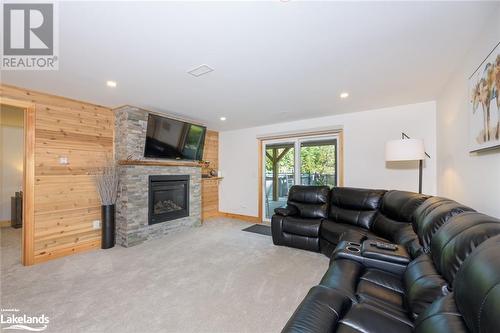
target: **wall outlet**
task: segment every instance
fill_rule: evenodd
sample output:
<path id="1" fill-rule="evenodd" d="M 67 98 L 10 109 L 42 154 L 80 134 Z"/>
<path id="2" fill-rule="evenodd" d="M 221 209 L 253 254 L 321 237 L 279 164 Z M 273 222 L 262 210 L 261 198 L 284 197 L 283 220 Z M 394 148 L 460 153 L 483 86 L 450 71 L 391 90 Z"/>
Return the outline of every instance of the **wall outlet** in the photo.
<path id="1" fill-rule="evenodd" d="M 93 229 L 99 229 L 101 228 L 101 224 L 100 226 L 101 223 L 100 220 L 94 220 L 93 223 Z"/>
<path id="2" fill-rule="evenodd" d="M 69 164 L 69 160 L 67 156 L 60 156 L 59 159 L 59 164 L 62 165 L 67 165 Z"/>

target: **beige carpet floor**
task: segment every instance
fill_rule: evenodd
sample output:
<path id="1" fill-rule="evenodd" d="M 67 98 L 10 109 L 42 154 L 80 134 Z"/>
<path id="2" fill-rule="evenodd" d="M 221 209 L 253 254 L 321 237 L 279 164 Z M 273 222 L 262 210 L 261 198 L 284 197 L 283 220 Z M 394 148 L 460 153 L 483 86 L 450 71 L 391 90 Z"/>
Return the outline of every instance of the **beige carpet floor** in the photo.
<path id="1" fill-rule="evenodd" d="M 203 226 L 174 234 L 130 248 L 117 247 L 107 250 L 99 250 L 76 255 L 29 267 L 22 267 L 19 262 L 20 233 L 8 228 L 1 228 L 1 308 L 16 308 L 27 315 L 44 314 L 51 319 L 46 332 L 222 332 L 279 332 L 310 288 L 319 282 L 328 265 L 328 259 L 320 254 L 272 245 L 272 237 L 241 231 L 250 224 L 236 220 L 217 218 L 206 222 Z"/>

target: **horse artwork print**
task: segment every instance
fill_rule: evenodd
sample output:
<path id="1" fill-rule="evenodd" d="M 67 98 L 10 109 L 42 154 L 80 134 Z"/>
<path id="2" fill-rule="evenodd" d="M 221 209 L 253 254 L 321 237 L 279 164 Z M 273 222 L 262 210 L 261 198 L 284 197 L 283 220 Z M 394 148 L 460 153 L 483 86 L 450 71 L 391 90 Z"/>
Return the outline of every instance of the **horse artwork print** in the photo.
<path id="1" fill-rule="evenodd" d="M 500 147 L 500 43 L 498 43 L 494 49 L 469 78 L 470 100 L 470 147 L 472 152 L 496 147 Z"/>

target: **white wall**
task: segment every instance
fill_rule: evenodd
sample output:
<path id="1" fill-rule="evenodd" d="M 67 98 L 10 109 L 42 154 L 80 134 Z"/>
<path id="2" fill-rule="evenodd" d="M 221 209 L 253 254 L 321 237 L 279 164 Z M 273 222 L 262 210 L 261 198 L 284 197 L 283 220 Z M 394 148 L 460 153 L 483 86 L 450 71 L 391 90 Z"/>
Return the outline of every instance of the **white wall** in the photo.
<path id="1" fill-rule="evenodd" d="M 427 152 L 433 157 L 425 164 L 423 192 L 435 195 L 436 189 L 436 106 L 434 102 L 422 103 L 304 120 L 245 129 L 221 132 L 219 145 L 220 169 L 224 178 L 221 182 L 219 210 L 224 212 L 254 216 L 258 216 L 258 150 L 257 137 L 274 133 L 343 126 L 344 132 L 344 186 L 409 190 L 418 191 L 418 171 L 417 162 L 400 164 L 396 163 L 386 166 L 384 151 L 386 141 L 400 138 L 402 130 L 413 138 L 424 138 Z"/>
<path id="2" fill-rule="evenodd" d="M 468 102 L 469 98 L 468 85 L 468 78 L 500 40 L 500 10 L 495 13 L 492 13 L 492 18 L 485 28 L 484 33 L 479 36 L 475 45 L 471 45 L 471 50 L 458 69 L 450 79 L 442 93 L 437 100 L 437 122 L 438 134 L 437 138 L 438 162 L 438 195 L 446 196 L 468 205 L 484 213 L 500 217 L 500 150 L 477 154 L 469 154 L 469 114 Z"/>
<path id="3" fill-rule="evenodd" d="M 23 172 L 22 173 L 23 161 L 23 128 L 10 126 L 0 125 L 0 152 L 1 156 L 0 169 L 1 195 L 0 220 L 10 220 L 11 216 L 11 197 L 18 191 L 22 190 Z"/>

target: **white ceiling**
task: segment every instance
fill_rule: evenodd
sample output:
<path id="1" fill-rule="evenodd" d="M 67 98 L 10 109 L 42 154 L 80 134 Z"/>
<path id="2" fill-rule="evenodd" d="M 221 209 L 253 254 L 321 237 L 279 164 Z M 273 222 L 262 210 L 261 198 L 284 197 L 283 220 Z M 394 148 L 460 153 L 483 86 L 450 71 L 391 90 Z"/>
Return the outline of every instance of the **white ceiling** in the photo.
<path id="1" fill-rule="evenodd" d="M 450 75 L 478 36 L 487 20 L 497 19 L 499 3 L 489 2 L 285 2 L 66 2 L 59 5 L 60 27 L 60 71 L 2 71 L 2 82 L 113 107 L 126 104 L 177 114 L 204 122 L 211 128 L 225 130 L 431 100 L 435 99 Z M 201 64 L 206 64 L 216 70 L 197 78 L 186 73 Z M 106 87 L 106 80 L 115 80 L 119 84 L 115 89 Z M 348 100 L 341 100 L 338 95 L 344 90 L 350 93 Z M 219 116 L 227 116 L 227 122 L 219 122 Z"/>

